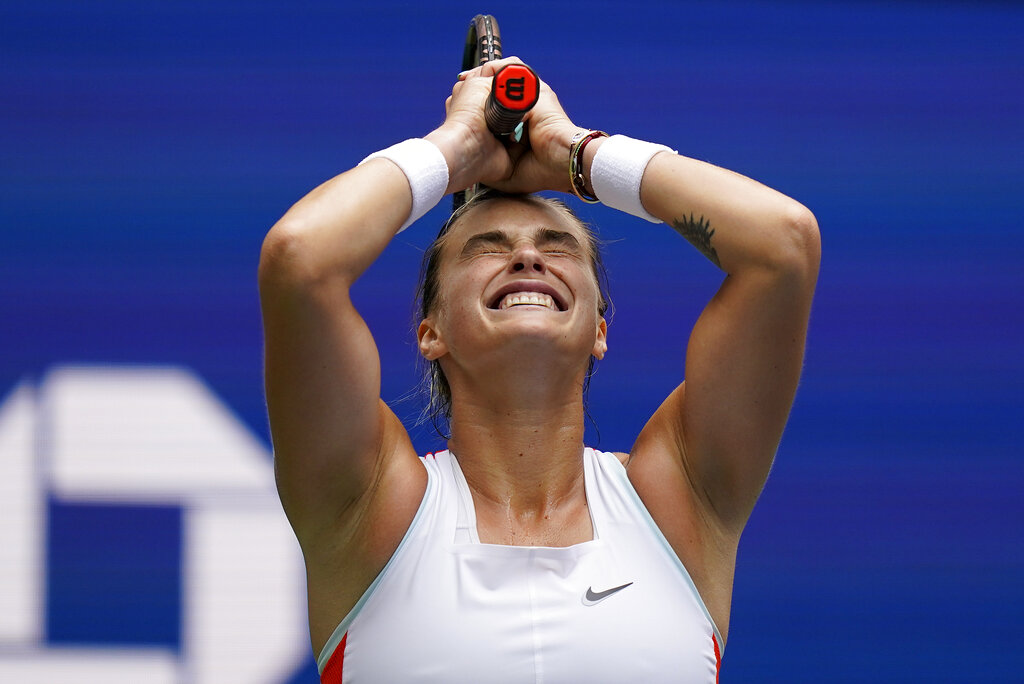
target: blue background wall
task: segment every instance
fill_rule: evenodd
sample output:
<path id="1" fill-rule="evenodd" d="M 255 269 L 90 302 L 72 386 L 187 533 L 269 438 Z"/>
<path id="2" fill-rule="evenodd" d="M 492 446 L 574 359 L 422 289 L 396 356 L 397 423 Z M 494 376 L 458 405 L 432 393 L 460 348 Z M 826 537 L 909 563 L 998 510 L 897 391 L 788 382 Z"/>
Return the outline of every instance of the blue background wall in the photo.
<path id="1" fill-rule="evenodd" d="M 801 200 L 818 216 L 825 249 L 802 386 L 772 475 L 742 543 L 723 682 L 1020 681 L 1024 674 L 1022 391 L 1024 387 L 1024 230 L 1024 7 L 1010 3 L 598 2 L 441 3 L 7 2 L 0 14 L 0 393 L 60 362 L 174 364 L 194 368 L 255 432 L 267 435 L 261 384 L 261 339 L 255 273 L 261 239 L 273 222 L 307 190 L 373 151 L 436 126 L 459 65 L 466 25 L 477 11 L 497 14 L 508 54 L 519 54 L 549 82 L 576 123 L 670 144 L 683 153 L 739 171 Z M 681 377 L 683 340 L 720 280 L 719 273 L 673 233 L 597 206 L 581 210 L 611 242 L 608 263 L 617 310 L 611 328 L 611 352 L 592 384 L 591 407 L 605 449 L 627 449 L 644 421 Z M 382 351 L 384 396 L 412 423 L 421 407 L 407 397 L 416 385 L 410 315 L 419 255 L 443 219 L 445 203 L 393 244 L 360 284 L 357 297 Z M 51 639 L 86 640 L 73 604 L 56 601 L 49 617 Z M 155 622 L 173 624 L 174 601 L 146 603 Z M 176 544 L 175 515 L 142 516 Z M 92 525 L 57 507 L 52 525 Z M 438 446 L 428 429 L 413 430 L 422 452 Z M 174 568 L 174 554 L 157 548 L 155 564 Z M 175 644 L 164 627 L 140 639 Z M 59 527 L 50 546 L 76 536 Z M 101 631 L 94 639 L 120 642 L 126 637 Z M 293 681 L 315 681 L 310 664 Z M 51 563 L 69 555 L 53 547 Z"/>

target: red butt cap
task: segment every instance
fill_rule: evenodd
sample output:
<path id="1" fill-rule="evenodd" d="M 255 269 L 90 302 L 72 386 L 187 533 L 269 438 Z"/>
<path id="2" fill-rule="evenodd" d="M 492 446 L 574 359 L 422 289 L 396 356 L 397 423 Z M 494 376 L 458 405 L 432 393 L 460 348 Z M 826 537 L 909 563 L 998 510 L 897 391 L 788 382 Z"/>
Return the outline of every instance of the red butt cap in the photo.
<path id="1" fill-rule="evenodd" d="M 512 64 L 504 67 L 496 74 L 493 89 L 494 96 L 501 105 L 509 110 L 516 111 L 527 111 L 535 105 L 539 96 L 539 81 L 535 73 L 525 65 Z"/>

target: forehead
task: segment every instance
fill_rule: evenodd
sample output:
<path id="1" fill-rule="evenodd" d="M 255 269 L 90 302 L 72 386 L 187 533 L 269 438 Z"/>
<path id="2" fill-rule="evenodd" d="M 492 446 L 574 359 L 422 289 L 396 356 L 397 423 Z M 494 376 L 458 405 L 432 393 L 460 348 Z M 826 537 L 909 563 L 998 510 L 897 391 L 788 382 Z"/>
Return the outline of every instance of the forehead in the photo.
<path id="1" fill-rule="evenodd" d="M 488 201 L 478 206 L 470 208 L 456 223 L 447 236 L 446 243 L 458 248 L 474 236 L 486 232 L 500 230 L 512 238 L 535 235 L 538 229 L 550 229 L 572 233 L 582 245 L 587 245 L 590 241 L 584 229 L 564 212 L 552 206 L 527 199 L 503 198 Z"/>

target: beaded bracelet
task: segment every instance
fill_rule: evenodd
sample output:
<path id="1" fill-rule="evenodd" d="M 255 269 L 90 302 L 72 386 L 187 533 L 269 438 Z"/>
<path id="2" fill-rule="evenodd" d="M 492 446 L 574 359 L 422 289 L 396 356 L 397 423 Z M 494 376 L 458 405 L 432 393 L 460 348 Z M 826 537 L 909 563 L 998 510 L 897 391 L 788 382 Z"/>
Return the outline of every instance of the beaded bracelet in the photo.
<path id="1" fill-rule="evenodd" d="M 588 194 L 585 188 L 586 182 L 583 172 L 583 155 L 585 148 L 590 141 L 600 137 L 608 137 L 608 133 L 601 131 L 594 130 L 586 132 L 578 132 L 570 139 L 570 164 L 569 168 L 570 186 L 573 192 L 578 198 L 587 203 L 596 203 L 600 201 L 596 195 Z"/>

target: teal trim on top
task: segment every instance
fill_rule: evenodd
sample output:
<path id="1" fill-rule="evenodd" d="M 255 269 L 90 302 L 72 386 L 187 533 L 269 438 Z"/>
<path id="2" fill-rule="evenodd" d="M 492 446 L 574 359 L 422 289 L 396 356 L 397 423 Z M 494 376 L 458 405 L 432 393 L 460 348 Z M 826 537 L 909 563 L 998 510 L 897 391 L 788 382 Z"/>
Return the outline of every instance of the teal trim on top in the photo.
<path id="1" fill-rule="evenodd" d="M 424 511 L 435 486 L 435 475 L 425 461 L 421 459 L 428 475 L 427 485 L 422 499 L 413 520 L 400 543 L 385 566 L 366 590 L 354 606 L 334 630 L 317 658 L 318 671 L 322 674 L 323 670 L 354 620 L 385 577 L 402 552 L 413 533 L 423 518 Z"/>
<path id="2" fill-rule="evenodd" d="M 693 593 L 699 605 L 709 622 L 723 654 L 724 650 L 723 644 L 725 643 L 717 626 L 706 606 L 688 571 L 652 517 L 630 481 L 626 469 L 615 455 L 605 452 L 598 452 L 604 458 L 609 458 L 618 467 L 612 470 L 620 478 L 642 517 L 647 523 L 656 538 L 678 569 Z"/>

